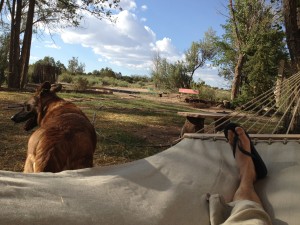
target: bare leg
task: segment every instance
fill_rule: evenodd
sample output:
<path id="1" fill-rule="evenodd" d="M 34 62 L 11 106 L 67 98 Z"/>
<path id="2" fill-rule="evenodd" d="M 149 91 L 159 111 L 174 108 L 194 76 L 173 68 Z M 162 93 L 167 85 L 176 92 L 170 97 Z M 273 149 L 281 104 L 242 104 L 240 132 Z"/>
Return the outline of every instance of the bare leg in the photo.
<path id="1" fill-rule="evenodd" d="M 235 130 L 239 137 L 239 139 L 238 144 L 236 147 L 235 156 L 236 162 L 240 172 L 240 183 L 238 188 L 233 198 L 233 201 L 240 200 L 250 200 L 258 203 L 262 206 L 261 201 L 256 192 L 253 185 L 256 180 L 256 174 L 254 165 L 251 157 L 248 156 L 241 152 L 238 148 L 238 146 L 239 145 L 245 150 L 250 152 L 250 142 L 244 131 L 241 127 L 236 127 Z M 231 131 L 229 129 L 228 134 L 229 143 L 232 145 L 235 134 Z"/>

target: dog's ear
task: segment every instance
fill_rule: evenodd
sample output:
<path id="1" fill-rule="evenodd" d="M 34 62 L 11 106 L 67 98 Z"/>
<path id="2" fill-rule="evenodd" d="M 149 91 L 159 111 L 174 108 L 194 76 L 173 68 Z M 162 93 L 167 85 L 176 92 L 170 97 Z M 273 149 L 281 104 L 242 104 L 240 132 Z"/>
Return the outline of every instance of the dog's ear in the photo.
<path id="1" fill-rule="evenodd" d="M 54 92 L 58 92 L 62 90 L 62 85 L 60 84 L 56 84 L 58 85 L 52 85 L 51 87 L 51 91 Z"/>
<path id="2" fill-rule="evenodd" d="M 51 86 L 50 82 L 47 81 L 43 83 L 41 87 L 41 88 L 46 90 L 50 90 Z"/>
<path id="3" fill-rule="evenodd" d="M 40 88 L 42 91 L 42 92 L 46 92 L 50 91 L 51 87 L 51 86 L 50 82 L 47 81 L 43 83 Z"/>

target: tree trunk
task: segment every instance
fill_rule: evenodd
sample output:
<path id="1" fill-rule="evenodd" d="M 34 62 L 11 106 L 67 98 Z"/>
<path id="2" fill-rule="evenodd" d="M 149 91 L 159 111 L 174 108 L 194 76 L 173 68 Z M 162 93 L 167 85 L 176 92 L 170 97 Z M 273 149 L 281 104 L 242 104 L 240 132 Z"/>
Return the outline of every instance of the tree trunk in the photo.
<path id="1" fill-rule="evenodd" d="M 20 87 L 23 88 L 27 80 L 28 68 L 29 60 L 30 56 L 30 52 L 32 37 L 33 20 L 34 16 L 35 0 L 30 0 L 29 2 L 29 6 L 27 16 L 26 27 L 24 35 L 23 43 L 22 48 L 20 63 Z"/>
<path id="2" fill-rule="evenodd" d="M 20 41 L 19 43 L 20 35 L 21 18 L 22 6 L 22 0 L 13 0 L 12 6 L 11 17 L 11 32 L 10 39 L 11 37 L 10 43 L 9 64 L 9 66 L 8 87 L 13 88 L 20 88 L 20 77 L 19 68 L 20 46 Z M 15 13 L 15 9 L 16 7 L 16 11 Z"/>
<path id="3" fill-rule="evenodd" d="M 1 12 L 4 4 L 4 0 L 1 0 L 0 5 L 0 14 Z"/>
<path id="4" fill-rule="evenodd" d="M 292 67 L 294 73 L 300 71 L 300 26 L 299 22 L 297 23 L 298 16 L 300 19 L 300 4 L 299 0 L 283 0 L 283 11 L 285 23 L 286 33 L 287 43 L 289 51 L 291 57 Z M 299 133 L 300 115 L 300 109 L 296 108 L 294 112 L 295 116 L 295 119 L 291 128 L 290 132 L 293 133 Z"/>
<path id="5" fill-rule="evenodd" d="M 11 30 L 10 35 L 9 52 L 9 66 L 8 83 L 8 87 L 14 86 L 13 85 L 13 80 L 14 76 L 13 75 L 13 66 L 14 64 L 12 63 L 14 58 L 14 41 L 15 31 L 14 27 L 15 21 L 15 12 L 16 0 L 14 0 L 12 1 L 11 12 Z"/>
<path id="6" fill-rule="evenodd" d="M 299 1 L 297 0 L 283 0 L 283 7 L 286 31 L 287 43 L 291 58 L 293 68 L 295 73 L 296 72 L 300 70 L 300 27 L 298 27 L 297 22 L 297 6 L 300 14 L 300 3 L 296 3 Z"/>
<path id="7" fill-rule="evenodd" d="M 235 67 L 234 76 L 232 84 L 231 95 L 231 100 L 233 100 L 238 96 L 241 83 L 241 77 L 244 61 L 244 55 L 242 52 L 242 41 L 240 36 L 240 32 L 238 28 L 237 21 L 234 8 L 233 5 L 233 1 L 231 0 L 229 0 L 230 11 L 232 22 L 233 28 L 235 35 L 235 39 L 237 50 L 238 57 L 237 62 Z"/>
<path id="8" fill-rule="evenodd" d="M 238 96 L 241 82 L 242 70 L 244 62 L 244 56 L 241 52 L 238 57 L 237 63 L 235 67 L 234 78 L 232 83 L 231 96 L 231 100 L 233 100 Z"/>

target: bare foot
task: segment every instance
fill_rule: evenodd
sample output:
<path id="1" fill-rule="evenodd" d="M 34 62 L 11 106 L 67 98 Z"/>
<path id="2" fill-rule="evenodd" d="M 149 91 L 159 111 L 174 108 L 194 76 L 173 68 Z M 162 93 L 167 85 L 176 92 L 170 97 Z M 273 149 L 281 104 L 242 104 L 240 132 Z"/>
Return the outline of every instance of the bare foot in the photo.
<path id="1" fill-rule="evenodd" d="M 250 141 L 244 131 L 241 127 L 236 127 L 235 130 L 238 136 L 238 139 L 235 151 L 235 158 L 240 174 L 240 184 L 232 200 L 242 200 L 246 199 L 254 201 L 261 204 L 261 202 L 255 191 L 253 184 L 256 180 L 256 176 L 255 167 L 252 158 L 248 155 L 247 155 L 239 150 L 240 147 L 251 154 L 251 150 Z M 234 138 L 236 134 L 230 130 L 228 132 L 228 139 L 232 149 L 233 147 Z"/>
<path id="2" fill-rule="evenodd" d="M 248 137 L 246 135 L 244 131 L 241 127 L 236 127 L 235 130 L 238 135 L 238 139 L 235 151 L 235 157 L 237 164 L 238 167 L 240 171 L 240 178 L 243 179 L 247 179 L 252 180 L 252 184 L 256 179 L 256 174 L 254 164 L 252 158 L 248 155 L 244 154 L 246 153 L 241 152 L 239 148 L 241 148 L 250 153 L 251 153 L 250 141 Z M 228 132 L 228 137 L 229 143 L 233 149 L 234 136 L 237 135 L 230 130 Z"/>

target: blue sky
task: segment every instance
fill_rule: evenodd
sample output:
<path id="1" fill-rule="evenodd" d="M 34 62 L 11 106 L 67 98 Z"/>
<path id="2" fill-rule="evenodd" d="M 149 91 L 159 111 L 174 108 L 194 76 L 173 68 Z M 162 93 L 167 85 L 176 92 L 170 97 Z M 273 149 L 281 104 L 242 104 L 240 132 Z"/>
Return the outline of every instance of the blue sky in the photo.
<path id="1" fill-rule="evenodd" d="M 86 16 L 85 20 L 81 23 L 81 28 L 70 28 L 53 32 L 51 39 L 49 34 L 33 38 L 30 62 L 32 63 L 47 56 L 53 57 L 57 61 L 59 60 L 67 66 L 69 60 L 73 57 L 78 57 L 78 60 L 86 65 L 85 72 L 91 72 L 96 69 L 99 70 L 106 67 L 112 68 L 116 72 L 120 72 L 124 75 L 149 75 L 152 67 L 152 60 L 157 51 L 162 57 L 166 57 L 171 62 L 183 59 L 185 50 L 189 48 L 192 42 L 202 39 L 204 34 L 210 27 L 216 31 L 219 36 L 223 33 L 220 25 L 225 23 L 226 7 L 227 1 L 223 0 L 189 0 L 185 1 L 179 0 L 121 0 L 122 11 L 117 14 L 117 22 L 114 24 L 106 20 L 100 21 L 90 16 Z M 197 82 L 200 79 L 213 86 L 224 87 L 228 87 L 227 83 L 217 75 L 217 68 L 209 68 L 198 69 L 194 78 Z"/>

